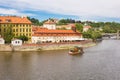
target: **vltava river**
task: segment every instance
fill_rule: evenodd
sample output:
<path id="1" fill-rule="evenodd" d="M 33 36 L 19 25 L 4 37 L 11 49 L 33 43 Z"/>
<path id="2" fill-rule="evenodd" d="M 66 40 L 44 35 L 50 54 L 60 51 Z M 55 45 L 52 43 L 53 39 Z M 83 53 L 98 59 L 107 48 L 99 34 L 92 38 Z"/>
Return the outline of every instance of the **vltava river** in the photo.
<path id="1" fill-rule="evenodd" d="M 89 48 L 88 48 L 84 50 L 86 52 L 82 55 L 75 55 L 77 56 L 68 55 L 68 50 L 49 51 L 37 52 L 0 52 L 0 80 L 120 80 L 120 41 L 118 40 L 104 40 L 96 46 Z"/>

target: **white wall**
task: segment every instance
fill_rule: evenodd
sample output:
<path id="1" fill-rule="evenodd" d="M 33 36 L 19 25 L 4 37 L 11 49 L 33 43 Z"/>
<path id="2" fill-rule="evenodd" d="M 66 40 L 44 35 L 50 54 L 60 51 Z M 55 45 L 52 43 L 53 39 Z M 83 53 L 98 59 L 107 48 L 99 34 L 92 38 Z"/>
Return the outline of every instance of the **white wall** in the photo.
<path id="1" fill-rule="evenodd" d="M 22 44 L 22 40 L 12 40 L 11 44 L 14 46 L 21 46 Z"/>
<path id="2" fill-rule="evenodd" d="M 50 29 L 56 29 L 56 24 L 43 24 L 43 27 Z"/>
<path id="3" fill-rule="evenodd" d="M 5 44 L 5 40 L 2 38 L 0 38 L 0 44 Z"/>
<path id="4" fill-rule="evenodd" d="M 68 41 L 79 40 L 83 40 L 82 36 L 54 36 L 56 37 L 52 36 L 38 36 L 40 37 L 36 36 L 32 36 L 32 43 L 38 43 L 39 42 L 40 43 L 48 41 L 55 42 L 63 41 L 68 40 L 66 41 L 70 40 Z"/>

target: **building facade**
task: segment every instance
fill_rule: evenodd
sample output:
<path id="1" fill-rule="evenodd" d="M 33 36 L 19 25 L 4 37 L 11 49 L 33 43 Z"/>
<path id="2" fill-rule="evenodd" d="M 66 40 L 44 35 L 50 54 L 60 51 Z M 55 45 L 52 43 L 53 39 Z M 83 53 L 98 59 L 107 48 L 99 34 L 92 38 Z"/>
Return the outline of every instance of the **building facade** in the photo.
<path id="1" fill-rule="evenodd" d="M 47 21 L 43 24 L 44 29 L 45 28 L 50 29 L 54 29 L 55 31 L 56 27 L 56 23 L 54 21 L 50 20 L 49 20 Z"/>
<path id="2" fill-rule="evenodd" d="M 12 16 L 0 16 L 0 33 L 3 38 L 5 35 L 3 35 L 9 31 L 11 31 L 14 35 L 14 37 L 19 37 L 17 36 L 23 35 L 27 36 L 29 39 L 29 41 L 31 41 L 32 33 L 32 23 L 26 18 L 28 17 L 24 17 Z"/>
<path id="3" fill-rule="evenodd" d="M 86 32 L 91 28 L 93 27 L 89 26 L 85 26 L 87 25 L 83 26 L 83 32 Z"/>
<path id="4" fill-rule="evenodd" d="M 22 44 L 22 40 L 18 39 L 13 39 L 11 42 L 12 45 L 15 46 L 21 46 Z"/>
<path id="5" fill-rule="evenodd" d="M 46 28 L 34 27 L 33 28 L 32 43 L 46 43 L 50 42 L 55 43 L 64 42 L 68 42 L 79 41 L 83 40 L 82 34 L 73 30 L 51 30 Z"/>

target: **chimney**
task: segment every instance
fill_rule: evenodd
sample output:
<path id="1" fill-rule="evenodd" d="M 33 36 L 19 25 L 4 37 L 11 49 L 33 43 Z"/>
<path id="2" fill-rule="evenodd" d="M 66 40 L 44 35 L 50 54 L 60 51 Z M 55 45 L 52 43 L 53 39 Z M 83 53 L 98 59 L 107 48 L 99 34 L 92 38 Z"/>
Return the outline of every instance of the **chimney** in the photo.
<path id="1" fill-rule="evenodd" d="M 76 26 L 74 25 L 72 25 L 71 28 L 75 33 L 76 31 Z"/>
<path id="2" fill-rule="evenodd" d="M 75 33 L 76 31 L 76 27 L 72 27 L 72 29 Z"/>

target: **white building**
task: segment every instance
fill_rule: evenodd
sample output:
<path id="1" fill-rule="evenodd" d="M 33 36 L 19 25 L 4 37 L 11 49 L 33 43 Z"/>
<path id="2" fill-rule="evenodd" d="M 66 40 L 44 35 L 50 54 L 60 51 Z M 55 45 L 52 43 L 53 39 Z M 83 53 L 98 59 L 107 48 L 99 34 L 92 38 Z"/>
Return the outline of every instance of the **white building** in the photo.
<path id="1" fill-rule="evenodd" d="M 50 29 L 56 29 L 56 23 L 54 21 L 50 20 L 49 20 L 47 21 L 43 24 L 44 29 L 45 28 Z"/>
<path id="2" fill-rule="evenodd" d="M 75 27 L 75 24 L 68 24 L 66 25 L 57 25 L 56 28 L 59 29 L 64 29 L 71 30 L 74 25 Z"/>
<path id="3" fill-rule="evenodd" d="M 22 40 L 18 39 L 13 39 L 11 42 L 12 45 L 15 46 L 21 46 L 22 44 Z"/>
<path id="4" fill-rule="evenodd" d="M 93 27 L 85 25 L 84 27 L 83 25 L 83 32 L 86 32 L 91 28 Z"/>
<path id="5" fill-rule="evenodd" d="M 0 44 L 5 44 L 5 40 L 1 37 L 0 38 Z"/>
<path id="6" fill-rule="evenodd" d="M 78 32 L 76 32 L 72 30 L 51 30 L 43 28 L 35 27 L 34 26 L 33 32 L 34 30 L 34 34 L 32 36 L 32 43 L 39 43 L 54 42 L 67 42 L 78 41 L 83 40 L 82 34 Z"/>

